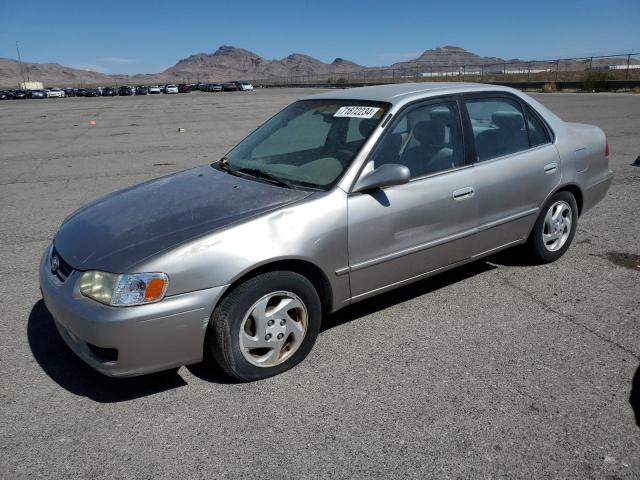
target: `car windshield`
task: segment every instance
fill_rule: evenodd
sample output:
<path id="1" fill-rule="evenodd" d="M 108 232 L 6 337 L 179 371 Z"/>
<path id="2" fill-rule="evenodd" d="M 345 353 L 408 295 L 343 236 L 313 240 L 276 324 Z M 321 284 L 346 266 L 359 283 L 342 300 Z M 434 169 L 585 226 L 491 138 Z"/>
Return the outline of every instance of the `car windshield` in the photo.
<path id="1" fill-rule="evenodd" d="M 241 142 L 226 155 L 224 163 L 233 171 L 260 172 L 290 184 L 327 190 L 338 181 L 361 147 L 371 134 L 388 109 L 388 104 L 353 100 L 342 101 L 334 100 L 304 100 L 292 104 L 266 122 Z"/>

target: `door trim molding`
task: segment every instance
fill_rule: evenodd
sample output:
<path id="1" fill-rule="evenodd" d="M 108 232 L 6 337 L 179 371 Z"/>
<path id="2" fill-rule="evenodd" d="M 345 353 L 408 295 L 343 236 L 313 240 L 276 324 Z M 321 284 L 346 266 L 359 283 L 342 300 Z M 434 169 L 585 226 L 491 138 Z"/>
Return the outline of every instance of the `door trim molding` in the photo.
<path id="1" fill-rule="evenodd" d="M 348 273 L 354 272 L 393 260 L 397 259 L 410 254 L 415 253 L 447 243 L 464 238 L 477 233 L 535 214 L 540 210 L 537 206 L 482 225 L 452 235 L 428 242 L 410 247 L 377 257 L 373 258 L 348 266 L 335 270 L 335 275 L 340 276 Z M 476 255 L 468 257 L 473 259 Z"/>

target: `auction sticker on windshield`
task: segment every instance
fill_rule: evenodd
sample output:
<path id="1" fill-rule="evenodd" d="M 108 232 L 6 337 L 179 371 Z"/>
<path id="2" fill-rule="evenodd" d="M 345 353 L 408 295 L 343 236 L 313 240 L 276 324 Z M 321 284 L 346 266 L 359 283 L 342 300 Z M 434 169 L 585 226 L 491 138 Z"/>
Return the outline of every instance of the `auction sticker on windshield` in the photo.
<path id="1" fill-rule="evenodd" d="M 334 117 L 340 117 L 361 118 L 370 119 L 381 109 L 377 107 L 361 106 L 342 106 L 334 115 Z"/>

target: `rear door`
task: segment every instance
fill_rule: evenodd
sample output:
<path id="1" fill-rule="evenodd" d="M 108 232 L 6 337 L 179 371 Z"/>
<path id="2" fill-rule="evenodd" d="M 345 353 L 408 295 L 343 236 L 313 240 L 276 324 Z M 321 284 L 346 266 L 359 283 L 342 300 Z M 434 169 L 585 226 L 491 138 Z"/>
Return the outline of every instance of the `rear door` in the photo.
<path id="1" fill-rule="evenodd" d="M 474 246 L 474 256 L 511 244 L 515 244 L 527 237 L 534 224 L 542 204 L 547 197 L 560 183 L 559 155 L 552 141 L 552 132 L 540 117 L 525 103 L 511 94 L 494 93 L 478 95 L 464 95 L 465 124 L 473 141 L 475 159 L 474 176 L 478 206 L 478 232 Z"/>

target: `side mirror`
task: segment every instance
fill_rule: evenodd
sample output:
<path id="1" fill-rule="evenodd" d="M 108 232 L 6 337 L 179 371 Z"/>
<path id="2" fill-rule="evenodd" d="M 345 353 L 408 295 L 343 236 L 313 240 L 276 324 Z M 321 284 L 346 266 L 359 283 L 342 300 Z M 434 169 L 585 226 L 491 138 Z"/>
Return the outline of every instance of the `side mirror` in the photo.
<path id="1" fill-rule="evenodd" d="M 403 184 L 408 182 L 410 178 L 410 171 L 406 166 L 398 164 L 384 164 L 374 170 L 360 177 L 357 182 L 353 190 L 355 192 L 362 192 L 383 187 Z"/>

